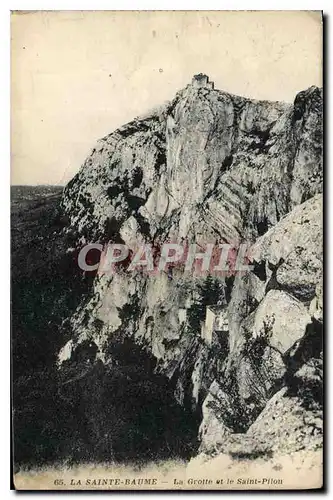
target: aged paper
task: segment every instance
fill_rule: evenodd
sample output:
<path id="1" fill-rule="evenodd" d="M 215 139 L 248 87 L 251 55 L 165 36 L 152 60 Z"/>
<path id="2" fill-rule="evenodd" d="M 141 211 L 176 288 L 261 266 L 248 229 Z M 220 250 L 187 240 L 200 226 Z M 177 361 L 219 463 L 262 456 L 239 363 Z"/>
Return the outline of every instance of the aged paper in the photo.
<path id="1" fill-rule="evenodd" d="M 312 11 L 17 11 L 11 15 L 11 156 L 12 306 L 13 482 L 17 490 L 240 490 L 318 489 L 323 485 L 322 348 L 322 13 Z"/>

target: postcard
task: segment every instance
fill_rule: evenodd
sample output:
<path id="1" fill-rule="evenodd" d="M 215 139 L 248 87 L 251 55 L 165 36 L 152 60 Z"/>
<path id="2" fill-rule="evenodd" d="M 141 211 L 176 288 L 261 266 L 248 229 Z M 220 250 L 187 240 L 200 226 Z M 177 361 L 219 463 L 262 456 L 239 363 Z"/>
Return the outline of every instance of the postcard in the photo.
<path id="1" fill-rule="evenodd" d="M 322 67 L 323 15 L 318 11 L 14 11 L 11 16 L 11 180 L 12 418 L 13 484 L 17 490 L 277 490 L 321 489 L 323 484 L 323 202 L 323 117 Z"/>

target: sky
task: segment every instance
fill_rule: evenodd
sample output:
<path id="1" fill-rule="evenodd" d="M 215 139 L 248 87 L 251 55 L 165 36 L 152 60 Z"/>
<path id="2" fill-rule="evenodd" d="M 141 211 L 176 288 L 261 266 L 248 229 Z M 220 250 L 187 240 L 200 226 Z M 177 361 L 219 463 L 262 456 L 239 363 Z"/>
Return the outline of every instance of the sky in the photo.
<path id="1" fill-rule="evenodd" d="M 296 93 L 313 85 L 322 86 L 322 31 L 321 16 L 318 12 L 295 11 L 172 11 L 139 12 L 85 11 L 41 11 L 24 13 L 12 13 L 11 21 L 11 184 L 49 184 L 64 185 L 73 177 L 97 141 L 123 124 L 174 97 L 176 92 L 190 83 L 193 75 L 200 72 L 208 74 L 216 88 L 235 94 L 258 99 L 293 101 Z"/>

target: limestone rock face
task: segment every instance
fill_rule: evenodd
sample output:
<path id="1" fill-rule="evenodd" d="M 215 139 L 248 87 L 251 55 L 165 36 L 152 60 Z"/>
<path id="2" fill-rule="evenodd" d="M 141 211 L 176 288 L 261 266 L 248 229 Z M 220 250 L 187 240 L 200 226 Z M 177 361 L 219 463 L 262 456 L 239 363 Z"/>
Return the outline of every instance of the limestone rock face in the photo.
<path id="1" fill-rule="evenodd" d="M 263 234 L 295 205 L 321 191 L 321 89 L 312 88 L 302 94 L 301 103 L 296 97 L 296 105 L 246 99 L 213 89 L 190 85 L 177 94 L 173 102 L 151 115 L 136 119 L 100 140 L 78 173 L 65 189 L 63 205 L 73 228 L 88 240 L 105 239 L 119 233 L 120 227 L 131 215 L 136 219 L 142 234 L 148 237 L 167 236 L 221 239 L 237 242 L 240 237 Z"/>
<path id="2" fill-rule="evenodd" d="M 265 270 L 271 281 L 271 286 L 280 287 L 303 300 L 313 299 L 316 287 L 319 283 L 322 270 L 322 235 L 323 231 L 322 216 L 322 198 L 319 194 L 304 203 L 298 206 L 280 222 L 278 226 L 268 232 L 258 240 L 251 250 L 252 259 L 257 262 L 265 260 L 266 264 Z"/>
<path id="3" fill-rule="evenodd" d="M 230 305 L 230 352 L 224 367 L 221 391 L 232 385 L 238 396 L 233 402 L 233 412 L 235 416 L 240 407 L 245 405 L 249 411 L 244 420 L 249 435 L 260 429 L 259 435 L 253 435 L 253 443 L 273 439 L 271 450 L 276 451 L 285 442 L 285 451 L 300 449 L 310 446 L 318 447 L 322 438 L 320 429 L 315 431 L 298 416 L 306 413 L 306 422 L 321 420 L 322 375 L 320 358 L 322 354 L 322 271 L 321 224 L 322 202 L 320 194 L 296 207 L 253 245 L 250 254 L 254 265 L 251 273 L 235 280 Z M 262 435 L 263 425 L 272 430 L 272 437 Z M 273 408 L 282 413 L 276 417 Z M 257 280 L 251 279 L 251 274 L 256 274 Z M 224 422 L 222 417 L 220 425 Z"/>
<path id="4" fill-rule="evenodd" d="M 288 395 L 288 388 L 283 388 L 273 396 L 263 411 L 252 425 L 248 428 L 247 434 L 252 437 L 255 442 L 257 442 L 257 437 L 265 441 L 270 447 L 271 451 L 284 451 L 286 454 L 303 449 L 312 450 L 320 448 L 322 441 L 322 434 L 323 424 L 321 411 L 317 408 L 305 408 L 302 399 L 294 395 Z"/>
<path id="5" fill-rule="evenodd" d="M 148 115 L 137 118 L 100 140 L 64 192 L 61 206 L 68 220 L 67 230 L 76 249 L 85 243 L 126 243 L 131 249 L 145 241 L 157 247 L 166 241 L 240 244 L 245 241 L 251 243 L 252 272 L 234 277 L 229 305 L 229 345 L 227 349 L 218 343 L 210 348 L 205 345 L 200 334 L 206 305 L 227 299 L 222 292 L 228 281 L 220 277 L 214 287 L 204 278 L 184 275 L 176 269 L 171 280 L 164 272 L 151 276 L 140 272 L 97 275 L 90 290 L 69 321 L 69 342 L 60 353 L 59 362 L 69 361 L 82 342 L 90 341 L 97 345 L 96 358 L 107 364 L 113 362 L 109 343 L 120 342 L 127 336 L 156 359 L 156 372 L 165 375 L 173 385 L 175 398 L 182 405 L 198 409 L 203 404 L 203 417 L 199 435 L 205 448 L 213 447 L 228 434 L 243 432 L 253 423 L 268 402 L 283 385 L 286 378 L 311 356 L 311 340 L 304 346 L 299 340 L 312 339 L 322 318 L 321 258 L 322 124 L 322 91 L 314 86 L 298 94 L 293 104 L 246 99 L 220 91 L 199 81 L 180 91 L 171 102 Z M 241 432 L 228 424 L 239 417 Z"/>
<path id="6" fill-rule="evenodd" d="M 219 442 L 224 441 L 228 435 L 232 433 L 232 429 L 230 428 L 224 423 L 223 418 L 219 411 L 222 407 L 224 411 L 226 411 L 226 407 L 231 408 L 230 400 L 227 394 L 221 390 L 218 383 L 214 381 L 211 386 L 208 394 L 202 406 L 202 422 L 199 429 L 199 436 L 201 443 L 201 450 L 214 450 Z"/>
<path id="7" fill-rule="evenodd" d="M 258 307 L 255 315 L 253 335 L 256 337 L 265 336 L 270 346 L 278 351 L 283 355 L 301 338 L 304 336 L 306 327 L 311 319 L 306 307 L 299 301 L 283 291 L 277 290 L 270 290 Z"/>
<path id="8" fill-rule="evenodd" d="M 290 455 L 288 454 L 306 449 L 311 451 L 318 450 L 322 445 L 322 435 L 323 425 L 321 411 L 317 408 L 305 408 L 302 399 L 289 393 L 286 387 L 276 393 L 267 404 L 265 408 L 245 434 L 219 434 L 220 440 L 216 440 L 213 446 L 210 441 L 203 441 L 202 452 L 210 455 L 219 454 L 228 454 L 231 458 L 246 459 L 254 459 L 259 457 L 268 458 L 274 453 Z"/>

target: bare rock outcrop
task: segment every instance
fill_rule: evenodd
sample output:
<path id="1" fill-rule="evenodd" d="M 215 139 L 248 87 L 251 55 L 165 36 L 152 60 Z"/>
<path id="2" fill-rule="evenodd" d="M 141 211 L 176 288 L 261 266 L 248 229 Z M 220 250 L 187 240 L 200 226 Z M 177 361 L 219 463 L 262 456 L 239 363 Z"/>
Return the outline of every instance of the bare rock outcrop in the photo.
<path id="1" fill-rule="evenodd" d="M 138 272 L 96 276 L 89 294 L 85 295 L 67 324 L 69 341 L 61 352 L 59 362 L 70 362 L 82 343 L 91 342 L 96 346 L 94 362 L 112 363 L 112 344 L 130 338 L 143 350 L 156 359 L 156 372 L 167 377 L 173 385 L 175 397 L 180 404 L 198 410 L 203 403 L 203 416 L 200 433 L 203 446 L 210 449 L 230 434 L 254 435 L 256 420 L 266 406 L 265 420 L 271 418 L 270 401 L 309 359 L 318 355 L 322 306 L 321 234 L 322 146 L 322 91 L 314 86 L 298 94 L 293 104 L 246 99 L 217 90 L 211 85 L 191 84 L 178 93 L 171 102 L 147 116 L 135 119 L 99 141 L 78 173 L 66 187 L 62 201 L 62 208 L 68 220 L 66 231 L 76 249 L 85 243 L 126 243 L 131 249 L 139 242 L 148 242 L 159 247 L 165 241 L 239 244 L 246 241 L 252 244 L 253 271 L 230 280 L 218 279 L 212 284 L 201 278 L 194 280 L 176 270 L 171 281 L 165 272 L 152 277 Z M 201 337 L 201 324 L 205 317 L 206 305 L 228 299 L 229 329 L 229 344 L 227 349 L 218 345 L 207 347 Z M 277 440 L 283 439 L 284 434 L 277 434 Z"/>

